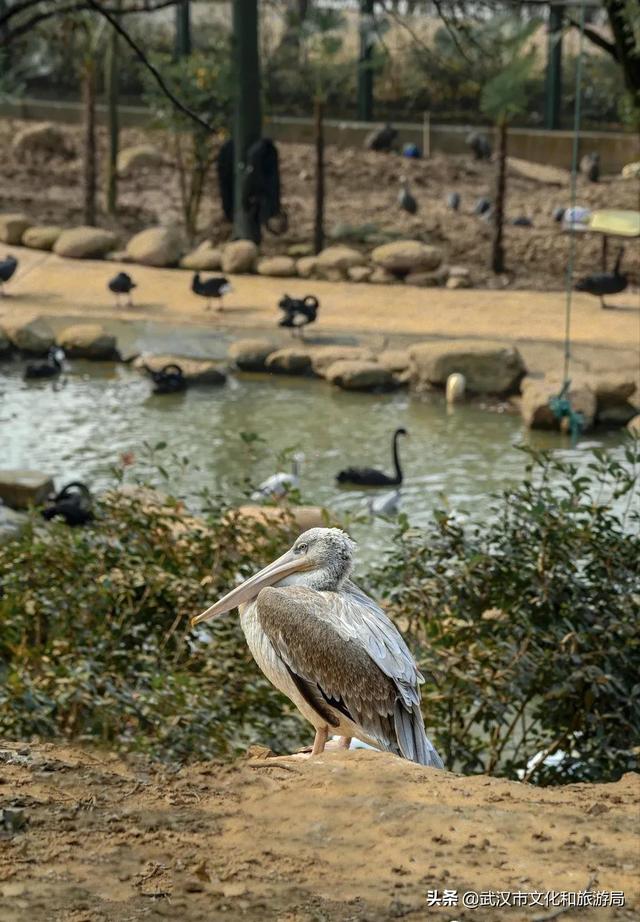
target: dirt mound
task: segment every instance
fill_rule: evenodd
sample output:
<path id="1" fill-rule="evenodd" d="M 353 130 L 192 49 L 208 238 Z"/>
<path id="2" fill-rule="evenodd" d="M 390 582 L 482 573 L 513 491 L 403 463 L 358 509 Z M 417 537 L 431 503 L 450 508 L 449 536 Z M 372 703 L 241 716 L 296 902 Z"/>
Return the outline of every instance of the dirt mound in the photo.
<path id="1" fill-rule="evenodd" d="M 403 917 L 417 920 L 494 922 L 549 918 L 554 905 L 462 907 L 463 894 L 495 891 L 546 895 L 548 891 L 625 891 L 625 906 L 594 906 L 568 915 L 593 921 L 638 919 L 638 815 L 640 776 L 629 774 L 616 784 L 571 786 L 544 789 L 481 776 L 468 778 L 413 765 L 386 754 L 361 751 L 326 754 L 309 762 L 250 759 L 231 765 L 201 764 L 175 769 L 54 744 L 27 746 L 4 743 L 0 748 L 0 892 L 3 922 L 129 922 L 136 919 L 213 920 L 277 920 L 281 922 L 382 922 Z M 458 903 L 427 905 L 446 890 L 456 892 Z"/>
<path id="2" fill-rule="evenodd" d="M 410 160 L 397 155 L 326 147 L 326 230 L 340 233 L 326 242 L 342 242 L 368 250 L 393 237 L 417 238 L 441 248 L 446 264 L 468 266 L 474 286 L 527 288 L 550 291 L 564 287 L 570 240 L 552 220 L 553 207 L 570 204 L 569 173 L 518 160 L 511 160 L 506 210 L 508 220 L 524 215 L 533 221 L 533 228 L 508 225 L 505 230 L 508 276 L 497 278 L 488 270 L 491 225 L 472 213 L 479 196 L 494 197 L 495 167 L 493 163 L 476 163 L 467 156 L 435 155 L 431 160 Z M 33 222 L 69 226 L 82 223 L 81 127 L 61 126 L 68 149 L 75 152 L 75 158 L 53 157 L 40 162 L 17 157 L 11 150 L 11 138 L 27 123 L 6 119 L 0 122 L 0 150 L 5 190 L 2 211 L 25 211 Z M 117 232 L 123 239 L 149 226 L 181 221 L 178 179 L 169 162 L 145 168 L 119 180 L 119 213 L 117 221 L 102 213 L 98 223 Z M 289 217 L 289 232 L 281 237 L 266 234 L 261 249 L 262 256 L 286 252 L 289 246 L 313 240 L 313 198 L 314 150 L 310 145 L 279 144 L 284 205 Z M 591 208 L 628 208 L 637 203 L 638 183 L 607 175 L 597 185 L 578 178 L 578 204 Z M 199 237 L 209 237 L 216 245 L 230 238 L 230 227 L 223 217 L 213 170 L 201 213 Z M 600 268 L 600 238 L 587 234 L 578 241 L 575 272 L 579 276 Z M 122 131 L 122 148 L 148 142 L 168 153 L 171 147 L 158 132 L 127 129 Z M 410 217 L 396 205 L 401 176 L 407 176 L 419 206 L 418 214 Z M 634 285 L 640 277 L 640 249 L 628 243 L 624 266 Z M 446 206 L 446 195 L 455 190 L 461 195 L 460 212 L 451 212 Z M 98 162 L 104 165 L 107 145 L 106 132 L 100 128 Z M 44 183 L 48 191 L 45 200 L 40 193 Z"/>

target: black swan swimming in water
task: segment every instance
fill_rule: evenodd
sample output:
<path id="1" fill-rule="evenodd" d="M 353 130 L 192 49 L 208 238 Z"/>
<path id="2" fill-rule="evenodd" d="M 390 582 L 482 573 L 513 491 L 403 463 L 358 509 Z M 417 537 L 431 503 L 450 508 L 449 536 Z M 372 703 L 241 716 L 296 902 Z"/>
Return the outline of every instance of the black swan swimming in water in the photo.
<path id="1" fill-rule="evenodd" d="M 47 359 L 41 362 L 28 363 L 25 369 L 24 376 L 25 379 L 41 379 L 57 377 L 62 371 L 65 354 L 61 348 L 54 347 L 49 350 Z"/>
<path id="2" fill-rule="evenodd" d="M 158 371 L 154 370 L 145 364 L 144 367 L 154 383 L 153 394 L 160 395 L 178 393 L 187 389 L 187 382 L 184 376 L 182 369 L 178 364 L 171 363 L 164 366 Z"/>
<path id="3" fill-rule="evenodd" d="M 86 485 L 80 482 L 71 482 L 65 486 L 43 510 L 42 515 L 46 520 L 50 520 L 58 516 L 64 518 L 66 524 L 71 526 L 84 525 L 94 519 L 92 496 Z"/>
<path id="4" fill-rule="evenodd" d="M 400 485 L 403 480 L 403 473 L 400 465 L 398 449 L 398 437 L 408 435 L 406 429 L 398 427 L 393 436 L 393 458 L 396 474 L 391 476 L 373 468 L 357 468 L 351 467 L 339 472 L 336 478 L 339 483 L 369 486 L 393 486 Z"/>

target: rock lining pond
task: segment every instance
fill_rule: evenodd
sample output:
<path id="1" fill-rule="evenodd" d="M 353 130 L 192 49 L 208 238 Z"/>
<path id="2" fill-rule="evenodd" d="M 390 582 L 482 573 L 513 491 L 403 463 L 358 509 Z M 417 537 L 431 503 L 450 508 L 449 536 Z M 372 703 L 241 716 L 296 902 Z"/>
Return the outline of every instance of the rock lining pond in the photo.
<path id="1" fill-rule="evenodd" d="M 391 470 L 391 433 L 401 424 L 411 433 L 401 449 L 405 474 L 401 507 L 417 525 L 425 523 L 436 506 L 445 501 L 450 508 L 481 514 L 487 508 L 489 493 L 521 478 L 526 457 L 514 447 L 526 438 L 537 447 L 562 448 L 565 455 L 584 460 L 592 447 L 622 446 L 622 432 L 606 432 L 584 438 L 572 452 L 567 438 L 555 433 L 524 434 L 518 415 L 478 410 L 475 405 L 460 405 L 448 414 L 442 394 L 412 394 L 402 391 L 374 395 L 342 391 L 314 378 L 232 372 L 224 387 L 195 387 L 182 394 L 154 398 L 149 381 L 130 365 L 77 360 L 59 384 L 23 382 L 20 362 L 2 364 L 0 426 L 3 436 L 3 466 L 42 469 L 55 476 L 56 486 L 75 479 L 84 480 L 96 491 L 113 483 L 112 467 L 119 465 L 122 453 L 133 452 L 137 462 L 129 476 L 149 477 L 157 486 L 167 488 L 154 463 L 144 458 L 144 444 L 168 443 L 157 457 L 170 474 L 169 488 L 197 504 L 197 494 L 204 488 L 224 494 L 240 504 L 255 485 L 283 466 L 283 456 L 297 448 L 307 456 L 302 468 L 301 493 L 306 503 L 321 504 L 346 517 L 366 516 L 368 491 L 339 489 L 334 482 L 335 472 L 350 464 L 367 464 Z M 222 359 L 226 356 L 231 338 L 220 332 L 203 337 L 199 329 L 132 323 L 118 327 L 118 344 L 123 351 L 176 352 L 186 355 L 206 354 Z M 382 544 L 391 526 L 386 521 L 353 523 L 353 532 L 369 552 Z M 239 433 L 255 433 L 264 441 L 250 442 Z"/>

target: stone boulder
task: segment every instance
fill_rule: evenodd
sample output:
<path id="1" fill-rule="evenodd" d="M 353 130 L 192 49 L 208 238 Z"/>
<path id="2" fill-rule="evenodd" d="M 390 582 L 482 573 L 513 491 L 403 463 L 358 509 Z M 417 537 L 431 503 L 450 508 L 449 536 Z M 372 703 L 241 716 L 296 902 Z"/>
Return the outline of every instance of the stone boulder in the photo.
<path id="1" fill-rule="evenodd" d="M 562 384 L 560 380 L 552 377 L 540 379 L 525 377 L 521 384 L 522 393 L 520 408 L 522 418 L 526 428 L 535 429 L 568 431 L 568 419 L 559 420 L 551 409 L 550 400 L 559 394 Z M 596 411 L 596 395 L 587 382 L 573 379 L 568 396 L 573 409 L 583 414 L 585 431 L 593 427 Z"/>
<path id="2" fill-rule="evenodd" d="M 31 222 L 25 214 L 21 213 L 8 213 L 4 214 L 0 214 L 0 241 L 12 245 L 19 245 L 26 230 L 31 226 Z"/>
<path id="3" fill-rule="evenodd" d="M 468 267 L 454 265 L 449 268 L 448 273 L 446 284 L 447 289 L 459 289 L 472 287 L 472 281 Z"/>
<path id="4" fill-rule="evenodd" d="M 433 385 L 444 388 L 449 375 L 456 372 L 465 375 L 467 391 L 478 394 L 506 395 L 516 393 L 521 380 L 526 373 L 526 368 L 519 352 L 515 347 L 498 344 L 478 344 L 471 341 L 456 341 L 445 343 L 421 343 L 409 348 L 412 382 L 418 386 Z"/>
<path id="5" fill-rule="evenodd" d="M 210 241 L 205 240 L 195 249 L 186 255 L 181 259 L 179 264 L 181 268 L 197 271 L 215 271 L 220 270 L 222 263 L 222 254 L 221 250 L 213 246 Z"/>
<path id="6" fill-rule="evenodd" d="M 26 528 L 29 521 L 29 517 L 23 513 L 14 510 L 0 503 L 0 546 L 20 536 Z"/>
<path id="7" fill-rule="evenodd" d="M 23 352 L 33 355 L 46 355 L 49 350 L 55 343 L 54 332 L 45 319 L 38 317 L 25 320 L 4 323 L 4 332 L 13 346 Z"/>
<path id="8" fill-rule="evenodd" d="M 275 256 L 261 259 L 257 266 L 257 271 L 259 275 L 271 277 L 291 277 L 296 275 L 296 264 L 293 258 L 289 256 Z"/>
<path id="9" fill-rule="evenodd" d="M 222 255 L 222 268 L 225 273 L 236 274 L 250 273 L 254 271 L 255 264 L 257 259 L 258 252 L 256 244 L 250 240 L 237 240 L 229 243 L 224 247 Z"/>
<path id="10" fill-rule="evenodd" d="M 62 130 L 50 122 L 28 125 L 15 136 L 12 145 L 14 154 L 20 158 L 36 155 L 57 156 L 69 156 L 71 152 L 67 144 L 66 138 Z"/>
<path id="11" fill-rule="evenodd" d="M 311 354 L 307 351 L 300 347 L 290 347 L 277 350 L 269 355 L 266 360 L 266 370 L 273 373 L 292 375 L 306 375 L 313 374 Z"/>
<path id="12" fill-rule="evenodd" d="M 244 339 L 232 343 L 228 351 L 228 357 L 240 370 L 258 372 L 267 370 L 266 363 L 268 356 L 275 351 L 273 343 L 263 339 Z"/>
<path id="13" fill-rule="evenodd" d="M 59 236 L 53 246 L 53 252 L 60 256 L 65 257 L 83 259 L 99 259 L 116 246 L 117 238 L 112 232 L 99 228 L 87 226 L 81 226 L 63 231 Z"/>
<path id="14" fill-rule="evenodd" d="M 287 255 L 295 259 L 296 259 L 313 255 L 314 251 L 312 245 L 308 243 L 297 243 L 287 247 Z"/>
<path id="15" fill-rule="evenodd" d="M 442 261 L 442 255 L 439 248 L 413 240 L 390 242 L 377 247 L 372 251 L 371 256 L 376 265 L 391 273 L 401 275 L 424 271 L 431 271 L 438 268 Z"/>
<path id="16" fill-rule="evenodd" d="M 630 377 L 626 378 L 605 378 L 597 379 L 591 386 L 595 393 L 597 402 L 596 417 L 598 425 L 609 427 L 622 427 L 628 424 L 638 412 L 638 403 L 634 396 L 637 390 L 636 381 Z"/>
<path id="17" fill-rule="evenodd" d="M 160 151 L 151 145 L 147 144 L 139 144 L 141 145 L 130 146 L 119 151 L 117 159 L 117 171 L 120 176 L 126 176 L 141 169 L 163 165 L 163 157 Z"/>
<path id="18" fill-rule="evenodd" d="M 67 357 L 84 359 L 113 361 L 119 358 L 115 336 L 107 332 L 102 325 L 95 323 L 77 324 L 64 328 L 56 337 L 57 344 L 64 350 Z"/>
<path id="19" fill-rule="evenodd" d="M 374 271 L 371 266 L 353 266 L 347 269 L 347 275 L 350 280 L 357 283 L 361 283 L 369 281 Z"/>
<path id="20" fill-rule="evenodd" d="M 303 278 L 310 278 L 314 276 L 317 265 L 317 257 L 313 256 L 308 256 L 297 259 L 296 263 L 296 271 L 298 275 Z"/>
<path id="21" fill-rule="evenodd" d="M 628 422 L 626 428 L 632 435 L 640 437 L 640 414 L 637 414 Z"/>
<path id="22" fill-rule="evenodd" d="M 0 328 L 0 357 L 4 357 L 10 353 L 12 348 L 12 344 L 9 338 L 2 328 Z"/>
<path id="23" fill-rule="evenodd" d="M 377 362 L 383 367 L 395 374 L 408 372 L 410 367 L 410 358 L 407 350 L 397 349 L 386 349 L 377 354 Z"/>
<path id="24" fill-rule="evenodd" d="M 326 379 L 331 383 L 345 390 L 365 391 L 376 390 L 388 390 L 397 385 L 391 372 L 376 362 L 372 361 L 342 360 L 329 365 L 325 373 Z"/>
<path id="25" fill-rule="evenodd" d="M 22 245 L 34 249 L 50 251 L 63 231 L 63 228 L 52 225 L 36 225 L 25 230 L 22 237 Z"/>
<path id="26" fill-rule="evenodd" d="M 177 364 L 181 368 L 188 385 L 223 385 L 226 381 L 226 373 L 212 360 L 187 358 L 177 355 L 166 354 L 168 355 L 138 356 L 133 362 L 133 367 L 139 371 L 146 373 L 148 369 L 159 371 L 168 364 Z"/>
<path id="27" fill-rule="evenodd" d="M 49 475 L 36 470 L 16 469 L 0 470 L 0 499 L 9 507 L 16 510 L 22 510 L 34 505 L 40 505 L 54 490 L 53 478 Z"/>
<path id="28" fill-rule="evenodd" d="M 315 348 L 311 351 L 312 368 L 314 373 L 320 377 L 324 377 L 328 368 L 337 361 L 350 361 L 375 362 L 375 355 L 371 350 L 363 347 L 347 346 L 324 346 Z"/>
<path id="29" fill-rule="evenodd" d="M 439 268 L 431 272 L 412 272 L 405 276 L 404 280 L 405 284 L 412 285 L 416 287 L 437 287 L 445 285 L 448 280 L 449 272 L 448 268 L 444 266 L 440 266 Z"/>
<path id="30" fill-rule="evenodd" d="M 284 526 L 291 523 L 294 527 L 297 534 L 315 527 L 326 527 L 330 523 L 331 517 L 327 510 L 319 506 L 307 506 L 299 505 L 280 507 L 282 506 L 264 506 L 247 504 L 241 506 L 232 514 L 249 521 L 257 521 L 267 526 L 272 525 Z"/>
<path id="31" fill-rule="evenodd" d="M 345 275 L 350 268 L 364 265 L 367 261 L 366 257 L 356 249 L 343 245 L 335 245 L 324 249 L 317 255 L 317 266 L 323 270 L 337 270 Z"/>
<path id="32" fill-rule="evenodd" d="M 139 264 L 156 267 L 166 267 L 176 265 L 180 257 L 181 249 L 181 242 L 179 234 L 175 228 L 160 226 L 149 228 L 140 232 L 130 239 L 127 244 L 126 250 L 130 259 Z"/>
<path id="33" fill-rule="evenodd" d="M 398 277 L 385 269 L 377 266 L 371 273 L 367 281 L 372 284 L 392 284 L 398 282 Z"/>

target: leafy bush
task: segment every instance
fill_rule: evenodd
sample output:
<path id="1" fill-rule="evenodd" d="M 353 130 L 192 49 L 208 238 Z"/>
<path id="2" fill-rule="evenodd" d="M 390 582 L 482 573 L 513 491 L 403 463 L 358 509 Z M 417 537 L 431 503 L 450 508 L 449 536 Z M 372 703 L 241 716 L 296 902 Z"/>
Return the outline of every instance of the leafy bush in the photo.
<path id="1" fill-rule="evenodd" d="M 206 522 L 186 516 L 179 501 L 160 502 L 152 490 L 113 491 L 99 501 L 95 525 L 76 530 L 55 522 L 45 528 L 35 519 L 23 538 L 0 548 L 0 734 L 13 738 L 65 736 L 101 742 L 123 749 L 140 749 L 163 758 L 207 757 L 239 751 L 256 738 L 278 749 L 291 748 L 309 735 L 290 706 L 264 679 L 252 660 L 235 616 L 224 617 L 194 635 L 187 620 L 230 588 L 239 574 L 246 576 L 281 552 L 292 541 L 292 530 L 248 523 L 219 505 L 211 510 Z"/>
<path id="2" fill-rule="evenodd" d="M 369 575 L 373 593 L 386 599 L 388 610 L 406 634 L 428 678 L 423 690 L 424 713 L 448 765 L 466 773 L 485 772 L 546 782 L 611 779 L 637 767 L 640 720 L 640 511 L 637 491 L 638 443 L 629 445 L 625 464 L 597 454 L 583 471 L 554 457 L 532 452 L 524 482 L 495 498 L 493 514 L 481 523 L 467 522 L 441 509 L 428 529 L 417 531 L 403 518 L 387 559 Z M 66 736 L 173 759 L 233 755 L 255 739 L 284 752 L 309 739 L 309 729 L 287 701 L 271 688 L 251 659 L 236 617 L 228 615 L 193 633 L 187 621 L 242 578 L 280 554 L 296 534 L 287 521 L 280 527 L 244 519 L 209 497 L 204 519 L 190 517 L 180 502 L 141 488 L 113 491 L 99 500 L 96 523 L 81 530 L 35 520 L 23 537 L 0 548 L 0 736 Z M 244 434 L 248 452 L 261 450 L 257 441 Z"/>
<path id="3" fill-rule="evenodd" d="M 435 679 L 424 687 L 423 700 L 429 726 L 434 727 L 448 765 L 464 772 L 481 772 L 533 779 L 541 783 L 572 780 L 609 780 L 638 767 L 640 728 L 640 512 L 637 489 L 638 443 L 629 446 L 625 465 L 599 453 L 582 473 L 575 466 L 548 455 L 531 452 L 525 482 L 498 497 L 489 521 L 466 525 L 442 510 L 429 530 L 420 533 L 403 520 L 391 557 L 373 574 L 373 585 L 387 597 L 391 614 L 408 629 L 414 648 L 419 648 L 422 668 Z"/>

